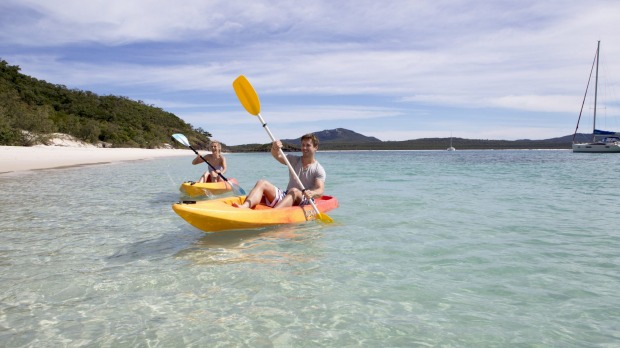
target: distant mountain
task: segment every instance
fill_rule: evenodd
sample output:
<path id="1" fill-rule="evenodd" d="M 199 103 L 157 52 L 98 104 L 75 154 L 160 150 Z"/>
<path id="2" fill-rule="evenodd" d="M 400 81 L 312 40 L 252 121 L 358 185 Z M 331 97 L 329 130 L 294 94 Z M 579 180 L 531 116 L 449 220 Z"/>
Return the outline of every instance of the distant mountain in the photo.
<path id="1" fill-rule="evenodd" d="M 450 143 L 450 138 L 425 138 L 400 141 L 382 141 L 376 138 L 363 135 L 347 129 L 339 128 L 331 130 L 326 130 L 314 133 L 319 138 L 321 150 L 446 150 Z M 519 149 L 571 149 L 573 134 L 561 137 L 539 140 L 520 139 L 516 140 L 497 140 L 452 138 L 452 145 L 458 150 L 473 150 L 492 149 L 496 150 Z M 270 151 L 270 144 L 249 144 L 229 147 L 230 151 L 237 152 L 261 152 Z M 284 151 L 299 151 L 300 139 L 282 139 L 284 146 Z M 587 141 L 592 138 L 592 134 L 585 134 L 577 133 L 576 141 Z"/>
<path id="2" fill-rule="evenodd" d="M 314 133 L 319 140 L 320 144 L 339 143 L 381 143 L 382 141 L 374 137 L 369 137 L 344 128 L 335 128 L 337 129 L 319 131 Z M 300 146 L 300 138 L 295 139 L 282 139 L 282 142 L 291 144 L 296 146 Z"/>
<path id="3" fill-rule="evenodd" d="M 572 144 L 573 139 L 573 135 L 569 135 L 561 137 L 546 139 L 542 141 L 548 142 L 552 142 L 565 143 Z M 575 137 L 575 141 L 579 142 L 580 141 L 584 142 L 588 142 L 592 140 L 593 136 L 593 134 L 577 133 Z"/>

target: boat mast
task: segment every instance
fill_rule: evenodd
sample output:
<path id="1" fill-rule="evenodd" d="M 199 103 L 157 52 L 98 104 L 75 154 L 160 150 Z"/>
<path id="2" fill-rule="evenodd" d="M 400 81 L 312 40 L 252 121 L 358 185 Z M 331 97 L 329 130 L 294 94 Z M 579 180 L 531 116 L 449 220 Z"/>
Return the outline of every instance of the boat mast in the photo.
<path id="1" fill-rule="evenodd" d="M 594 104 L 594 109 L 593 120 L 594 118 L 593 127 L 593 142 L 596 142 L 596 137 L 595 133 L 596 127 L 596 123 L 597 101 L 597 97 L 598 81 L 599 61 L 600 43 L 600 39 L 597 44 L 596 63 L 595 87 Z"/>
<path id="2" fill-rule="evenodd" d="M 590 84 L 593 71 L 596 64 L 597 63 L 599 46 L 600 46 L 600 40 L 597 46 L 597 51 L 595 52 L 595 56 L 592 64 L 591 69 L 585 91 L 578 119 L 575 130 L 573 136 L 572 142 L 575 143 L 575 139 L 578 131 L 580 122 L 583 112 L 584 107 L 587 97 Z"/>

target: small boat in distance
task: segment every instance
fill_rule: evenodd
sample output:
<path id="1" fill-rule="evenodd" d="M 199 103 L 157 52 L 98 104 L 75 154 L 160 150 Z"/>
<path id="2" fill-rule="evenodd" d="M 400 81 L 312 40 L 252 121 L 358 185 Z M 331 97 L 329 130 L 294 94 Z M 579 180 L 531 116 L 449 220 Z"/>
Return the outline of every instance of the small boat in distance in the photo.
<path id="1" fill-rule="evenodd" d="M 598 88 L 599 66 L 600 40 L 598 41 L 595 57 L 588 82 L 577 124 L 573 137 L 573 141 L 572 148 L 573 152 L 586 153 L 620 153 L 620 133 L 596 129 L 597 106 Z M 587 142 L 583 143 L 575 142 L 575 138 L 577 133 L 585 102 L 590 81 L 594 67 L 596 72 L 595 75 L 593 121 L 593 137 L 592 142 Z"/>
<path id="2" fill-rule="evenodd" d="M 453 147 L 452 142 L 452 136 L 451 134 L 450 141 L 450 145 L 447 149 L 447 151 L 454 151 L 457 150 Z"/>

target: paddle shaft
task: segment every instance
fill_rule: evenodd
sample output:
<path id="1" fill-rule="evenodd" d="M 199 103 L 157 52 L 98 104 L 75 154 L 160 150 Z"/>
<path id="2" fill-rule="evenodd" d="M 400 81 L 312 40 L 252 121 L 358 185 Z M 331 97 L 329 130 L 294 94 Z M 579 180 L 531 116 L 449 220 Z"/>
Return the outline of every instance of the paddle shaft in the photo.
<path id="1" fill-rule="evenodd" d="M 283 158 L 290 172 L 293 176 L 301 188 L 303 193 L 305 192 L 305 188 L 303 184 L 294 170 L 288 159 L 281 148 L 279 148 L 279 153 Z M 271 132 L 267 125 L 259 113 L 256 115 L 272 141 L 276 141 L 275 137 Z M 318 216 L 322 215 L 316 206 L 312 199 L 308 199 L 311 205 Z"/>

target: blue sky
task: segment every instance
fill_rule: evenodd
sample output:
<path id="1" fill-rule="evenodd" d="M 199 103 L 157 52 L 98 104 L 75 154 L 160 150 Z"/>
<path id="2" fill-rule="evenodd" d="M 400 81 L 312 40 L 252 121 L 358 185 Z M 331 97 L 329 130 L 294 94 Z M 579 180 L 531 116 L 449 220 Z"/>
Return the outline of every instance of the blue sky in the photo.
<path id="1" fill-rule="evenodd" d="M 307 132 L 342 127 L 387 141 L 450 136 L 477 139 L 542 139 L 573 134 L 598 39 L 602 42 L 601 60 L 607 67 L 601 80 L 620 81 L 620 1 L 547 0 L 465 1 L 454 0 L 326 1 L 142 0 L 3 0 L 0 4 L 0 58 L 20 67 L 23 73 L 53 83 L 105 95 L 121 95 L 163 108 L 229 145 L 270 142 L 258 120 L 241 107 L 231 86 L 234 79 L 243 73 L 259 93 L 262 115 L 277 138 L 296 138 Z M 603 110 L 608 115 L 618 114 L 617 101 Z M 580 131 L 591 132 L 589 124 L 582 124 Z M 602 124 L 600 128 L 614 128 L 616 124 Z"/>

